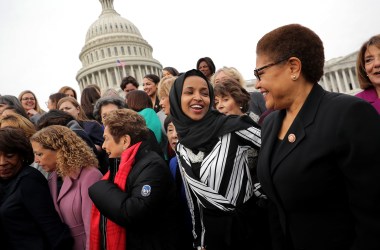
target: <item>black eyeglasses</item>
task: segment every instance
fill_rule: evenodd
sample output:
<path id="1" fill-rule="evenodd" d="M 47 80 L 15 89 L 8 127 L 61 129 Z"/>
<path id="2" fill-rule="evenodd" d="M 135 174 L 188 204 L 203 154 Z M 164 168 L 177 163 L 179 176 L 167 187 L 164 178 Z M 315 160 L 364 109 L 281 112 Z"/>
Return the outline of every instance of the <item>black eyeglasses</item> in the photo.
<path id="1" fill-rule="evenodd" d="M 259 81 L 261 80 L 259 72 L 265 69 L 278 64 L 284 61 L 288 60 L 288 58 L 286 58 L 281 60 L 280 60 L 276 62 L 268 64 L 264 66 L 257 69 L 254 69 L 254 75 L 257 79 Z"/>

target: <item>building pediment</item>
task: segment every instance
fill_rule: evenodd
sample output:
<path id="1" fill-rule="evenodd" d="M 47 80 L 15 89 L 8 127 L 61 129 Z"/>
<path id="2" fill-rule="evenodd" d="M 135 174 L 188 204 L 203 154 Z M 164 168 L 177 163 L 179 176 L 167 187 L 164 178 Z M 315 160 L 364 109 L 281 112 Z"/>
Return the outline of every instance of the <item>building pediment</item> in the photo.
<path id="1" fill-rule="evenodd" d="M 352 62 L 356 62 L 358 51 L 356 51 L 352 53 L 345 56 L 340 57 L 331 59 L 325 62 L 325 68 L 337 65 L 341 65 L 348 64 L 346 63 L 352 64 Z"/>

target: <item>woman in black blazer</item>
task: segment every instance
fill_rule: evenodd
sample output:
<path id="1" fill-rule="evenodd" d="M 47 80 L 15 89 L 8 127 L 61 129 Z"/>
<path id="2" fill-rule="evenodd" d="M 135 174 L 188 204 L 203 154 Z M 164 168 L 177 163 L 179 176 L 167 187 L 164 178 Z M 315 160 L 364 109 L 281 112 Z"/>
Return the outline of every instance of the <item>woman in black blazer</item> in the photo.
<path id="1" fill-rule="evenodd" d="M 276 212 L 271 218 L 277 218 L 279 223 L 278 229 L 272 224 L 278 249 L 313 249 L 317 250 L 342 249 L 380 249 L 380 159 L 377 154 L 380 147 L 380 117 L 371 105 L 356 97 L 324 91 L 318 83 L 323 74 L 324 58 L 324 48 L 321 40 L 312 30 L 297 24 L 292 24 L 277 28 L 264 36 L 258 41 L 255 75 L 257 79 L 256 86 L 264 96 L 267 108 L 276 110 L 265 119 L 262 129 L 262 146 L 259 156 L 258 171 L 259 179 Z"/>
<path id="2" fill-rule="evenodd" d="M 64 250 L 72 248 L 73 241 L 70 235 L 69 229 L 62 223 L 60 218 L 54 207 L 47 181 L 39 171 L 28 165 L 33 162 L 34 157 L 33 150 L 28 138 L 24 134 L 22 130 L 15 128 L 8 127 L 0 129 L 0 239 L 1 249 L 7 250 L 14 249 L 26 249 L 37 250 L 60 249 Z"/>

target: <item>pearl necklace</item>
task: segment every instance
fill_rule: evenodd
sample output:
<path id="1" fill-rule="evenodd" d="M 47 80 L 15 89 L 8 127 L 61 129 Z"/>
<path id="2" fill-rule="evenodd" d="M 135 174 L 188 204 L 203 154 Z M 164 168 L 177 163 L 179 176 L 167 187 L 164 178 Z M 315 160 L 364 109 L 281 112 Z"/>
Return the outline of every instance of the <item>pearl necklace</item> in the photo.
<path id="1" fill-rule="evenodd" d="M 198 154 L 194 154 L 192 150 L 190 149 L 185 148 L 185 150 L 187 153 L 187 155 L 189 159 L 192 163 L 198 163 L 203 161 L 204 157 L 204 152 L 200 151 L 199 150 Z"/>

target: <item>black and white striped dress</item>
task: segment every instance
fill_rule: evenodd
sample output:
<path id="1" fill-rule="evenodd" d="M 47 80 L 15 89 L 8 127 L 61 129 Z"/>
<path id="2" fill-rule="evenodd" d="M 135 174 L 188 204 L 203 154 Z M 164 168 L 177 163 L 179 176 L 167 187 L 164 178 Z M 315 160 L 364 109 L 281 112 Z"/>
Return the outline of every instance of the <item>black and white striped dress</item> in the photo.
<path id="1" fill-rule="evenodd" d="M 255 166 L 252 166 L 252 158 L 256 157 L 261 144 L 261 133 L 260 129 L 252 126 L 247 129 L 236 131 L 220 136 L 216 141 L 210 152 L 194 152 L 180 143 L 177 146 L 177 152 L 182 176 L 184 180 L 187 199 L 192 217 L 194 238 L 200 241 L 201 246 L 204 246 L 204 237 L 206 230 L 203 224 L 203 219 L 202 210 L 207 209 L 225 212 L 233 212 L 235 208 L 249 200 L 254 195 L 259 197 L 262 195 L 259 191 L 260 185 L 252 176 L 252 171 L 255 171 Z"/>

